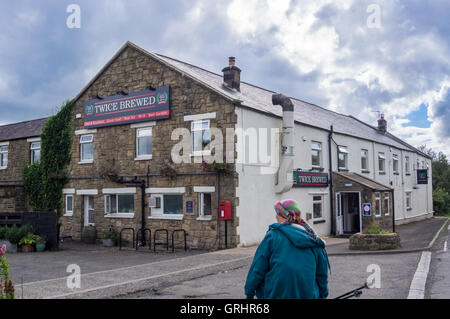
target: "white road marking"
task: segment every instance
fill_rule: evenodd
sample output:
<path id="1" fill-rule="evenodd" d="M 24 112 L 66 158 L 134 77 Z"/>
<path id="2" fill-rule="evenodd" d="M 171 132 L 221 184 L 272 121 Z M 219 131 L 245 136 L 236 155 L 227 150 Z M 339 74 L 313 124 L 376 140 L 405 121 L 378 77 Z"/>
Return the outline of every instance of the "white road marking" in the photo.
<path id="1" fill-rule="evenodd" d="M 447 252 L 447 241 L 445 241 L 444 246 L 444 252 Z"/>
<path id="2" fill-rule="evenodd" d="M 429 270 L 431 259 L 431 252 L 424 251 L 421 256 L 417 269 L 412 281 L 407 299 L 424 299 L 425 291 L 425 287 Z"/>

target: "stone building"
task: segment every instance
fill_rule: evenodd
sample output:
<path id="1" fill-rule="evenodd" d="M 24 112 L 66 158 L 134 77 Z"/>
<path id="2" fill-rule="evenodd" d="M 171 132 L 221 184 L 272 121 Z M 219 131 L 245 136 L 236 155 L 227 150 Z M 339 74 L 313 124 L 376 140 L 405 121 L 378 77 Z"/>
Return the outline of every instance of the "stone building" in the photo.
<path id="1" fill-rule="evenodd" d="M 241 72 L 232 57 L 220 75 L 162 55 L 149 52 L 128 41 L 75 98 L 75 106 L 72 118 L 73 132 L 70 180 L 63 191 L 65 207 L 60 234 L 80 240 L 86 226 L 95 225 L 98 237 L 111 227 L 140 229 L 144 227 L 150 229 L 187 230 L 189 248 L 211 249 L 254 244 L 260 241 L 274 218 L 273 206 L 278 199 L 295 198 L 301 203 L 304 217 L 320 235 L 352 233 L 360 231 L 374 222 L 386 229 L 393 229 L 395 224 L 432 217 L 431 158 L 387 132 L 387 124 L 382 118 L 376 127 L 366 124 L 351 116 L 345 116 L 291 97 L 293 112 L 285 112 L 272 101 L 273 92 L 241 81 Z M 17 137 L 3 133 L 8 126 L 0 127 L 0 144 L 7 159 L 0 169 L 0 211 L 29 210 L 21 186 L 21 168 L 33 155 L 32 142 L 38 141 L 39 125 L 41 130 L 44 119 L 35 121 L 36 130 Z M 220 202 L 230 203 L 231 219 L 226 221 L 219 218 Z M 205 169 L 204 161 L 228 161 L 228 166 L 218 166 L 218 170 Z M 418 184 L 415 173 L 420 169 L 428 170 L 427 184 Z M 290 113 L 293 121 L 291 136 L 286 131 L 284 122 Z M 284 146 L 286 136 L 290 136 L 293 145 Z M 187 151 L 180 143 L 189 141 Z M 280 138 L 284 143 L 280 154 Z M 362 210 L 370 206 L 369 213 Z"/>

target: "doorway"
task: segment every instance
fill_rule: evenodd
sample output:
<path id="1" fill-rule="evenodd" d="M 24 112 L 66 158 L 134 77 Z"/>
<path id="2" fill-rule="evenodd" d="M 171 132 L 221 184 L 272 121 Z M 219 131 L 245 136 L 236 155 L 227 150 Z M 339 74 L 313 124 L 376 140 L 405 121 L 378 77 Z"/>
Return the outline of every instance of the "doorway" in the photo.
<path id="1" fill-rule="evenodd" d="M 94 196 L 89 195 L 85 195 L 84 198 L 84 226 L 95 225 L 94 222 Z"/>
<path id="2" fill-rule="evenodd" d="M 360 192 L 340 192 L 336 194 L 336 235 L 350 235 L 361 231 Z"/>

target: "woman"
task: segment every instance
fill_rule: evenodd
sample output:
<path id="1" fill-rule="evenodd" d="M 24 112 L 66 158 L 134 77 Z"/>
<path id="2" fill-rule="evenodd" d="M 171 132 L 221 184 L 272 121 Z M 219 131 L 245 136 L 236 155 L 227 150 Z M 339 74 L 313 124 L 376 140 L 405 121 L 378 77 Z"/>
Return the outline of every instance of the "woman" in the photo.
<path id="1" fill-rule="evenodd" d="M 245 291 L 247 298 L 253 299 L 255 295 L 261 299 L 320 299 L 328 297 L 328 271 L 330 267 L 324 243 L 314 232 L 310 226 L 301 218 L 301 213 L 298 203 L 290 198 L 276 203 L 275 207 L 277 223 L 271 225 L 265 237 L 259 246 L 256 252 L 246 280 Z"/>

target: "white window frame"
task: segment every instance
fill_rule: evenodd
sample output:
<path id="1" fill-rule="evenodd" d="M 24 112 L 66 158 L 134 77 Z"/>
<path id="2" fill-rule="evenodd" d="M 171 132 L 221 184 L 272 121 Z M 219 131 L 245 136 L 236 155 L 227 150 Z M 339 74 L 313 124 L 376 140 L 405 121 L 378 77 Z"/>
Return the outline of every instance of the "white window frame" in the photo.
<path id="1" fill-rule="evenodd" d="M 66 194 L 65 197 L 65 215 L 63 216 L 71 216 L 73 215 L 74 205 L 74 194 Z M 70 211 L 68 208 L 68 198 L 71 197 L 72 199 L 72 208 Z"/>
<path id="2" fill-rule="evenodd" d="M 325 217 L 323 217 L 324 199 L 324 197 L 325 196 L 316 194 L 314 195 L 313 196 L 313 203 L 312 218 L 313 222 L 315 220 L 321 220 Z M 314 205 L 316 204 L 320 204 L 321 206 L 321 216 L 319 217 L 315 217 L 314 214 Z M 314 199 L 314 197 L 320 197 L 320 200 Z"/>
<path id="3" fill-rule="evenodd" d="M 112 217 L 121 218 L 119 217 L 126 218 L 130 218 L 134 217 L 135 211 L 136 209 L 134 201 L 134 193 L 130 192 L 120 192 L 116 193 L 108 193 L 104 195 L 104 205 L 105 217 Z M 131 196 L 133 197 L 133 201 L 134 209 L 132 213 L 128 212 L 120 212 L 118 211 L 119 205 L 119 197 L 122 196 Z M 115 206 L 117 211 L 112 213 L 111 209 L 112 205 L 111 206 L 112 197 L 115 196 Z"/>
<path id="4" fill-rule="evenodd" d="M 153 130 L 152 126 L 150 126 L 146 127 L 136 128 L 136 156 L 135 160 L 148 160 L 152 159 L 152 154 L 144 154 L 140 155 L 139 152 L 139 138 L 142 137 L 146 137 L 151 136 L 152 138 L 152 146 L 153 148 Z M 139 133 L 142 131 L 150 131 L 150 135 L 140 136 L 139 137 Z M 153 153 L 153 149 L 152 148 L 152 153 Z"/>
<path id="5" fill-rule="evenodd" d="M 5 169 L 8 167 L 9 153 L 9 146 L 7 145 L 1 145 L 0 143 L 0 169 Z M 3 165 L 4 156 L 5 156 L 4 154 L 6 154 L 6 160 L 6 165 Z"/>
<path id="6" fill-rule="evenodd" d="M 210 120 L 198 120 L 196 121 L 192 121 L 191 124 L 191 156 L 207 156 L 211 155 L 211 140 L 209 145 L 210 149 L 208 150 L 195 151 L 194 148 L 194 136 L 193 132 L 211 130 L 211 125 Z M 200 129 L 194 129 L 195 125 L 201 123 L 202 128 Z M 203 123 L 208 123 L 208 127 L 207 129 L 203 129 Z"/>
<path id="7" fill-rule="evenodd" d="M 378 155 L 378 169 L 379 173 L 386 173 L 386 158 L 385 153 L 381 152 L 379 152 Z M 380 160 L 382 160 L 383 164 L 383 170 L 380 169 Z"/>
<path id="8" fill-rule="evenodd" d="M 364 171 L 368 171 L 369 169 L 369 151 L 366 149 L 361 149 L 361 170 Z M 363 167 L 362 163 L 363 158 L 365 158 L 365 161 L 366 167 Z M 363 154 L 365 151 L 365 156 L 363 156 Z"/>
<path id="9" fill-rule="evenodd" d="M 378 201 L 378 211 L 375 211 L 375 217 L 381 217 L 382 215 L 382 199 L 381 201 L 382 196 L 381 192 L 375 192 L 375 201 Z"/>
<path id="10" fill-rule="evenodd" d="M 340 146 L 342 145 L 338 146 L 338 169 L 342 169 L 347 170 L 348 168 L 348 156 L 349 154 L 347 146 Z M 340 163 L 339 156 L 340 154 L 344 154 L 344 163 L 345 167 L 343 167 L 339 166 L 339 161 Z"/>
<path id="11" fill-rule="evenodd" d="M 397 154 L 393 154 L 393 172 L 395 173 L 399 173 L 399 158 Z"/>
<path id="12" fill-rule="evenodd" d="M 383 204 L 384 206 L 386 202 L 385 202 L 387 199 L 387 213 L 386 211 L 385 216 L 390 216 L 390 193 L 388 192 L 384 192 L 383 195 Z"/>
<path id="13" fill-rule="evenodd" d="M 411 210 L 412 208 L 412 192 L 410 191 L 406 191 L 405 194 L 405 207 L 407 210 Z M 408 204 L 408 199 L 409 201 L 409 207 Z"/>
<path id="14" fill-rule="evenodd" d="M 93 134 L 90 134 L 86 135 L 81 135 L 80 138 L 80 163 L 92 163 L 94 158 L 94 138 Z M 92 155 L 92 159 L 84 159 L 83 148 L 83 144 L 92 144 L 93 150 Z M 90 138 L 90 141 L 83 141 L 84 138 Z"/>
<path id="15" fill-rule="evenodd" d="M 160 208 L 158 208 L 152 207 L 151 210 L 150 214 L 149 219 L 163 219 L 182 220 L 184 216 L 184 192 L 182 192 L 174 190 L 173 192 L 157 193 L 152 193 L 150 197 L 153 198 L 160 198 Z M 182 214 L 164 214 L 164 196 L 168 196 L 166 195 L 178 195 L 182 196 L 183 199 L 182 204 Z"/>
<path id="16" fill-rule="evenodd" d="M 311 141 L 311 161 L 312 167 L 322 167 L 322 143 L 317 141 Z M 317 165 L 315 165 L 314 166 L 312 158 L 313 156 L 312 152 L 315 151 L 319 152 L 318 153 L 318 160 L 319 164 Z M 315 144 L 319 145 L 317 146 L 319 147 L 315 147 L 314 143 Z"/>
<path id="17" fill-rule="evenodd" d="M 30 145 L 31 158 L 30 160 L 31 164 L 38 163 L 40 162 L 41 156 L 41 142 L 39 141 L 35 141 L 37 142 L 31 142 Z M 35 161 L 35 151 L 37 151 L 38 149 L 40 154 L 39 159 L 39 161 Z"/>

